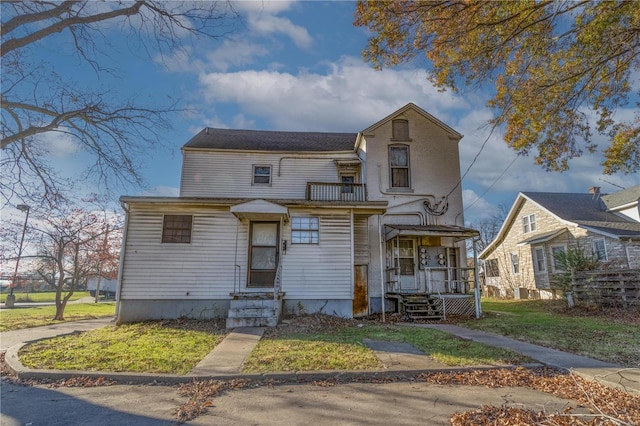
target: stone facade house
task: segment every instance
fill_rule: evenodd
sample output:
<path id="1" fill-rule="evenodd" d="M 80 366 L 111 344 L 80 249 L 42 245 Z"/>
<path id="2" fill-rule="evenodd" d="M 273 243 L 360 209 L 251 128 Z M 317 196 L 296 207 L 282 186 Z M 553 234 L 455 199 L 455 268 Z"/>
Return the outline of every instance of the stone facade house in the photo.
<path id="1" fill-rule="evenodd" d="M 517 197 L 496 237 L 479 256 L 484 262 L 485 285 L 497 288 L 502 296 L 513 294 L 516 298 L 537 297 L 547 298 L 555 296 L 554 275 L 561 272 L 554 255 L 571 247 L 581 247 L 586 254 L 591 254 L 608 267 L 640 268 L 640 218 L 638 202 L 640 198 L 640 184 L 608 195 L 599 194 L 599 188 L 592 188 L 589 193 L 566 193 L 522 192 Z"/>

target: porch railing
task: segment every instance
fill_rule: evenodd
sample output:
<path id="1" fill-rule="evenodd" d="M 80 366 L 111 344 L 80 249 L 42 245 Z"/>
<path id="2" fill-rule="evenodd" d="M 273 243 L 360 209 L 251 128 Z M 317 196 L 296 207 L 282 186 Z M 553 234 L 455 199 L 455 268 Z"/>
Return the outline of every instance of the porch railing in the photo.
<path id="1" fill-rule="evenodd" d="M 474 268 L 462 267 L 438 267 L 436 268 L 427 268 L 419 270 L 417 278 L 418 280 L 416 287 L 409 289 L 403 289 L 399 280 L 397 268 L 387 268 L 387 292 L 400 293 L 450 294 L 465 294 L 469 292 L 472 286 Z"/>
<path id="2" fill-rule="evenodd" d="M 310 201 L 366 201 L 367 197 L 366 188 L 366 184 L 360 183 L 331 183 L 309 182 L 308 181 L 306 189 L 306 199 Z"/>

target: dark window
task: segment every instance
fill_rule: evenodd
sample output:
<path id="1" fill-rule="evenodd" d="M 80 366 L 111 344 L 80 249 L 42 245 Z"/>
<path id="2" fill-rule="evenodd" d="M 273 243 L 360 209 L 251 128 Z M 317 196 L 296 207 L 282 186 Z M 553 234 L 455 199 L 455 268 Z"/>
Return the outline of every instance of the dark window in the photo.
<path id="1" fill-rule="evenodd" d="M 342 185 L 342 193 L 344 194 L 349 193 L 349 194 L 354 192 L 353 185 L 355 182 L 355 176 L 351 175 L 342 175 L 341 178 L 341 182 L 346 185 Z"/>
<path id="2" fill-rule="evenodd" d="M 395 140 L 409 140 L 409 125 L 407 120 L 402 119 L 392 120 L 392 138 Z"/>
<path id="3" fill-rule="evenodd" d="M 518 274 L 519 272 L 519 255 L 517 254 L 513 253 L 511 254 L 512 272 L 514 274 Z"/>
<path id="4" fill-rule="evenodd" d="M 253 168 L 253 184 L 271 184 L 271 166 L 255 165 Z"/>
<path id="5" fill-rule="evenodd" d="M 163 222 L 162 243 L 190 243 L 192 226 L 192 215 L 165 215 Z"/>
<path id="6" fill-rule="evenodd" d="M 319 219 L 316 217 L 292 217 L 292 229 L 291 242 L 294 244 L 317 244 L 319 240 Z"/>
<path id="7" fill-rule="evenodd" d="M 391 179 L 391 188 L 410 188 L 409 155 L 409 146 L 389 146 L 389 159 Z"/>

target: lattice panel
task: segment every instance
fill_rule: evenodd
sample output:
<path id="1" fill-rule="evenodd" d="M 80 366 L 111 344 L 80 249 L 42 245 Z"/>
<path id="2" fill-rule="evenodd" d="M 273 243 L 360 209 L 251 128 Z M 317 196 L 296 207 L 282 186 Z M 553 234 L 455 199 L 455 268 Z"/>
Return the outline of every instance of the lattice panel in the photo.
<path id="1" fill-rule="evenodd" d="M 475 317 L 475 302 L 473 297 L 461 297 L 451 298 L 441 297 L 443 302 L 446 316 L 453 315 Z"/>

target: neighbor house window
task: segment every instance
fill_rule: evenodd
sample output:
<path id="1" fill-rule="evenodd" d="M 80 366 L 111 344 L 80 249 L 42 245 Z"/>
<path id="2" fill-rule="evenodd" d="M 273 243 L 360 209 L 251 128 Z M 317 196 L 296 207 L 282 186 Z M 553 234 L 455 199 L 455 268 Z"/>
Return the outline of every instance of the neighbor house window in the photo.
<path id="1" fill-rule="evenodd" d="M 319 218 L 315 217 L 293 217 L 291 221 L 292 231 L 291 240 L 292 244 L 317 244 L 319 240 Z"/>
<path id="2" fill-rule="evenodd" d="M 532 232 L 536 230 L 536 218 L 535 213 L 522 217 L 523 225 L 523 232 L 526 233 Z"/>
<path id="3" fill-rule="evenodd" d="M 355 183 L 355 175 L 342 175 L 341 178 L 341 183 L 346 184 L 342 186 L 342 190 L 341 190 L 343 194 L 350 194 L 354 192 L 354 188 L 353 184 Z"/>
<path id="4" fill-rule="evenodd" d="M 389 160 L 391 180 L 391 188 L 410 188 L 409 147 L 405 145 L 393 145 L 389 147 Z"/>
<path id="5" fill-rule="evenodd" d="M 264 184 L 268 185 L 271 184 L 271 165 L 253 165 L 253 177 L 252 184 Z"/>
<path id="6" fill-rule="evenodd" d="M 191 243 L 192 221 L 192 215 L 164 215 L 163 223 L 162 240 L 163 243 Z"/>
<path id="7" fill-rule="evenodd" d="M 409 125 L 408 120 L 402 119 L 397 119 L 392 121 L 392 139 L 397 140 L 409 140 Z"/>
<path id="8" fill-rule="evenodd" d="M 564 253 L 566 253 L 566 247 L 564 246 L 553 246 L 552 245 L 551 250 L 553 257 L 553 269 L 556 270 L 563 270 L 563 268 L 559 261 L 559 256 L 560 256 Z"/>
<path id="9" fill-rule="evenodd" d="M 597 239 L 593 240 L 592 244 L 593 252 L 594 255 L 598 261 L 608 261 L 607 254 L 604 237 L 599 239 Z"/>
<path id="10" fill-rule="evenodd" d="M 499 271 L 498 260 L 496 259 L 490 259 L 485 262 L 485 273 L 486 277 L 498 277 L 500 276 Z"/>
<path id="11" fill-rule="evenodd" d="M 545 272 L 546 270 L 546 266 L 544 253 L 544 249 L 541 247 L 537 247 L 535 248 L 534 249 L 534 259 L 535 271 L 538 272 Z"/>
<path id="12" fill-rule="evenodd" d="M 518 274 L 519 272 L 519 256 L 517 253 L 513 253 L 509 256 L 511 256 L 512 272 L 514 274 Z"/>

